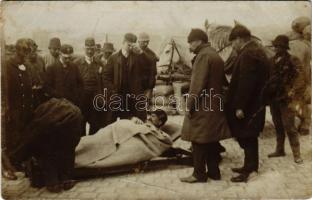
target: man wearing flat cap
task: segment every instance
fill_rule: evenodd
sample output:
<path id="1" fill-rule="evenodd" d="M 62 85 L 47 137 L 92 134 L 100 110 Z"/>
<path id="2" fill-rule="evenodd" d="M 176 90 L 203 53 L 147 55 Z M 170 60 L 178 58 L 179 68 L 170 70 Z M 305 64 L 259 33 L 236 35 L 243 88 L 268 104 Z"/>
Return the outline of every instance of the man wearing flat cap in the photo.
<path id="1" fill-rule="evenodd" d="M 46 77 L 45 86 L 44 86 L 46 91 L 51 97 L 60 98 L 64 98 L 70 101 L 77 106 L 81 108 L 81 99 L 82 95 L 83 83 L 82 77 L 76 64 L 72 63 L 73 46 L 66 44 L 62 44 L 60 51 L 60 56 L 58 60 L 54 64 L 47 68 L 45 76 Z"/>
<path id="2" fill-rule="evenodd" d="M 147 99 L 143 92 L 148 88 L 144 82 L 144 68 L 148 65 L 149 61 L 145 53 L 135 44 L 137 40 L 137 36 L 131 33 L 127 33 L 124 37 L 121 50 L 120 50 L 109 57 L 107 65 L 104 69 L 104 73 L 105 85 L 110 88 L 114 88 L 114 90 L 121 98 L 121 106 L 116 110 L 114 110 L 114 118 L 129 118 L 133 116 L 137 117 L 144 121 L 146 119 Z"/>
<path id="3" fill-rule="evenodd" d="M 303 161 L 300 154 L 300 146 L 299 135 L 294 123 L 295 122 L 296 104 L 301 101 L 305 88 L 305 84 L 303 74 L 303 67 L 298 58 L 293 56 L 288 53 L 289 45 L 289 40 L 287 36 L 283 35 L 278 35 L 272 43 L 275 51 L 275 55 L 272 59 L 274 64 L 270 75 L 270 79 L 271 103 L 270 108 L 274 125 L 276 130 L 276 147 L 275 151 L 267 156 L 271 158 L 285 156 L 285 151 L 284 147 L 285 139 L 285 132 L 287 133 L 288 139 L 292 150 L 295 163 L 301 164 Z"/>
<path id="4" fill-rule="evenodd" d="M 78 67 L 83 80 L 84 87 L 83 90 L 82 103 L 81 107 L 82 113 L 85 119 L 85 126 L 87 122 L 90 124 L 89 134 L 93 134 L 97 132 L 101 128 L 108 124 L 104 122 L 105 116 L 103 111 L 96 111 L 93 105 L 93 101 L 95 96 L 103 93 L 104 88 L 103 81 L 103 67 L 101 63 L 95 58 L 96 44 L 94 38 L 85 38 L 85 56 L 75 61 L 75 63 Z"/>
<path id="5" fill-rule="evenodd" d="M 144 77 L 146 85 L 147 91 L 146 89 L 145 93 L 148 99 L 148 101 L 150 101 L 152 97 L 152 91 L 155 86 L 156 81 L 156 77 L 157 73 L 156 64 L 159 60 L 159 59 L 155 53 L 148 47 L 150 39 L 149 35 L 147 33 L 143 32 L 139 34 L 138 41 L 140 48 L 145 52 L 148 57 L 149 61 L 149 64 L 146 66 L 145 67 Z"/>
<path id="6" fill-rule="evenodd" d="M 223 105 L 222 87 L 224 82 L 224 63 L 222 59 L 217 53 L 208 43 L 208 38 L 206 33 L 200 29 L 192 29 L 188 37 L 188 40 L 190 51 L 196 55 L 193 60 L 192 74 L 189 92 L 186 100 L 187 108 L 187 112 L 184 119 L 182 131 L 182 139 L 192 143 L 193 155 L 193 162 L 194 170 L 191 176 L 179 179 L 183 182 L 191 183 L 202 182 L 206 182 L 208 178 L 215 180 L 221 180 L 221 175 L 219 167 L 220 155 L 220 146 L 219 141 L 230 137 L 230 132 L 227 123 Z M 208 96 L 210 92 L 213 98 Z M 207 166 L 208 172 L 205 170 Z"/>
<path id="7" fill-rule="evenodd" d="M 258 171 L 259 162 L 258 143 L 258 137 L 264 126 L 265 118 L 265 109 L 260 109 L 265 107 L 262 97 L 262 91 L 268 78 L 270 65 L 270 62 L 262 48 L 253 40 L 251 40 L 251 33 L 247 28 L 241 25 L 236 25 L 232 30 L 229 36 L 233 48 L 237 53 L 237 57 L 233 66 L 233 70 L 232 77 L 227 95 L 226 110 L 228 121 L 232 134 L 237 140 L 240 146 L 244 151 L 245 158 L 243 167 L 237 168 L 233 168 L 232 171 L 240 174 L 230 180 L 234 182 L 246 182 L 250 174 Z"/>
<path id="8" fill-rule="evenodd" d="M 45 55 L 44 57 L 45 67 L 47 68 L 49 66 L 54 64 L 59 58 L 60 50 L 61 46 L 61 42 L 59 38 L 55 37 L 56 38 L 51 38 L 49 44 L 48 49 L 49 47 L 49 54 Z"/>

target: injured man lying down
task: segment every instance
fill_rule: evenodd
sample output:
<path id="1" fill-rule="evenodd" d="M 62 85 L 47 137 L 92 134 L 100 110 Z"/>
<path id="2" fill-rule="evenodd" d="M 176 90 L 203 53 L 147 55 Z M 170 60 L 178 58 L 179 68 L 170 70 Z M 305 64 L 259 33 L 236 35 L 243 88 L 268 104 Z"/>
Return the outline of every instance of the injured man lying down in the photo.
<path id="1" fill-rule="evenodd" d="M 167 114 L 162 110 L 159 109 L 154 111 L 149 116 L 145 123 L 136 117 L 131 118 L 130 120 L 126 119 L 119 120 L 101 129 L 95 134 L 82 137 L 76 149 L 75 166 L 77 168 L 97 168 L 119 166 L 130 164 L 134 164 L 143 161 L 149 160 L 160 155 L 172 146 L 172 139 L 168 134 L 161 130 L 161 127 L 167 122 Z"/>

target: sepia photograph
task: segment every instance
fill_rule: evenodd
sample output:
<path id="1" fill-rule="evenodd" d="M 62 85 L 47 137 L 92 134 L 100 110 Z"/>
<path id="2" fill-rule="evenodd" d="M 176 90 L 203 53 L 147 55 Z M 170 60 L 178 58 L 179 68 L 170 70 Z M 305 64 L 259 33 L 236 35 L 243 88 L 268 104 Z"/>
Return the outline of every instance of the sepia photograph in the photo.
<path id="1" fill-rule="evenodd" d="M 101 199 L 105 200 L 126 199 L 186 199 L 312 199 L 311 74 L 311 1 L 1 1 L 0 5 L 1 63 L 1 199 Z"/>

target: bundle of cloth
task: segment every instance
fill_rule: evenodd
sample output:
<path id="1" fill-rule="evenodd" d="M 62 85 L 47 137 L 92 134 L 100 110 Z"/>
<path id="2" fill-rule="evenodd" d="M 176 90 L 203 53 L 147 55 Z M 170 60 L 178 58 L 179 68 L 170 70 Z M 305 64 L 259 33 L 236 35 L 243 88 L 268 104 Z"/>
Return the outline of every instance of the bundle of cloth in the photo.
<path id="1" fill-rule="evenodd" d="M 169 124 L 162 127 L 162 130 L 148 124 L 137 124 L 130 120 L 122 119 L 124 120 L 119 120 L 98 131 L 95 135 L 85 136 L 81 138 L 80 142 L 76 148 L 75 168 L 99 168 L 114 167 L 135 164 L 143 161 L 147 161 L 160 155 L 171 147 L 173 143 L 173 140 L 180 136 L 180 126 L 175 124 Z"/>

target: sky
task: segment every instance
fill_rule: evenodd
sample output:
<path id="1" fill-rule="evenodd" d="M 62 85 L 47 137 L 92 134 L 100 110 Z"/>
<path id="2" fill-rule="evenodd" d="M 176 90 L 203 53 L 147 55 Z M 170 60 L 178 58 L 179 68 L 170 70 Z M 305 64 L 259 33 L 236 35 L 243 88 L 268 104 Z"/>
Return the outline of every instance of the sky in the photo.
<path id="1" fill-rule="evenodd" d="M 261 29 L 265 32 L 269 32 L 273 30 L 278 30 L 282 31 L 290 29 L 291 20 L 299 16 L 310 16 L 311 12 L 310 2 L 285 2 L 281 1 L 275 2 L 267 2 L 263 1 L 257 2 L 247 2 L 197 1 L 175 1 L 167 2 L 163 1 L 135 2 L 128 1 L 120 2 L 96 2 L 92 1 L 76 2 L 33 2 L 10 2 L 2 2 L 3 12 L 2 16 L 4 20 L 4 38 L 8 43 L 15 42 L 18 37 L 33 37 L 33 30 L 43 30 L 56 35 L 61 32 L 69 38 L 78 38 L 105 33 L 112 34 L 123 34 L 126 32 L 131 32 L 138 33 L 142 31 L 152 34 L 164 36 L 173 35 L 187 35 L 190 29 L 196 27 L 202 28 L 206 18 L 211 23 L 215 23 L 233 26 L 233 19 L 237 20 L 251 29 L 259 30 Z"/>

